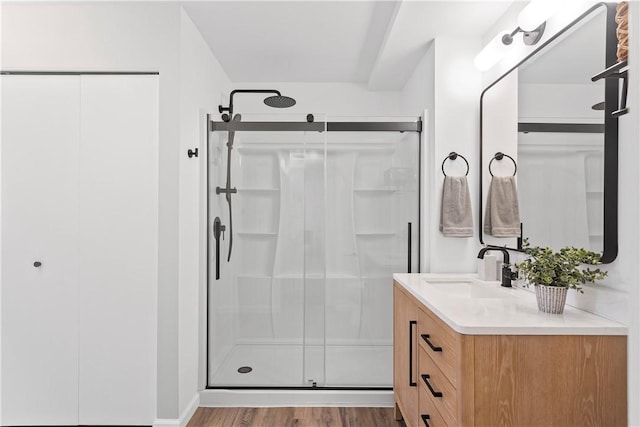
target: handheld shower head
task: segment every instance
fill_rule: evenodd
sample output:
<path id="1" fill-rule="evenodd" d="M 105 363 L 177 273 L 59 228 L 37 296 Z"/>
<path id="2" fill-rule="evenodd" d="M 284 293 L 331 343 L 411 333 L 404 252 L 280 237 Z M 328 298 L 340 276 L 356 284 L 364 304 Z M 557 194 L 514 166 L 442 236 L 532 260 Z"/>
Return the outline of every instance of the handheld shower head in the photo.
<path id="1" fill-rule="evenodd" d="M 264 103 L 268 106 L 275 108 L 288 108 L 293 106 L 296 104 L 296 100 L 290 97 L 281 95 L 274 95 L 264 99 Z"/>

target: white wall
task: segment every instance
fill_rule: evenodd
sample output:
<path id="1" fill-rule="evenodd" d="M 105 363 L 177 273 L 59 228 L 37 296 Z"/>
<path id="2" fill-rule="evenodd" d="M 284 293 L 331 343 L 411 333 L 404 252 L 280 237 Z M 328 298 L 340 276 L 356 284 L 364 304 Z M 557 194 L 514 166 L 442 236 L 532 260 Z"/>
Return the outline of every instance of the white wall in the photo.
<path id="1" fill-rule="evenodd" d="M 517 87 L 518 95 L 518 119 L 525 122 L 543 122 L 602 123 L 603 111 L 592 110 L 591 106 L 602 100 L 604 96 L 604 81 L 599 81 L 598 83 L 586 84 L 550 83 L 520 83 Z"/>
<path id="2" fill-rule="evenodd" d="M 451 151 L 455 151 L 467 158 L 470 165 L 468 180 L 474 217 L 474 228 L 477 228 L 475 210 L 478 205 L 478 173 L 477 166 L 479 139 L 479 98 L 481 90 L 481 75 L 473 65 L 473 58 L 480 48 L 479 38 L 461 37 L 440 37 L 435 39 L 434 108 L 434 118 L 433 123 L 435 135 L 432 143 L 433 155 L 430 162 L 432 179 L 431 194 L 424 196 L 430 198 L 430 229 L 432 233 L 430 241 L 431 265 L 430 272 L 476 272 L 476 256 L 479 249 L 479 242 L 477 233 L 471 238 L 456 238 L 444 237 L 438 230 L 441 205 L 441 194 L 444 177 L 441 170 L 441 162 Z M 462 161 L 450 166 L 458 169 L 450 169 L 452 174 L 464 174 L 466 167 Z"/>
<path id="3" fill-rule="evenodd" d="M 421 60 L 414 70 L 401 92 L 401 110 L 407 115 L 419 113 L 424 115 L 422 141 L 422 157 L 421 186 L 423 190 L 421 212 L 421 263 L 420 261 L 421 271 L 430 271 L 431 260 L 430 245 L 427 245 L 432 233 L 438 230 L 431 230 L 430 221 L 431 192 L 426 190 L 433 188 L 432 169 L 434 130 L 433 122 L 434 100 L 434 92 L 435 50 L 434 43 L 432 42 L 425 46 L 425 51 Z"/>
<path id="4" fill-rule="evenodd" d="M 301 114 L 303 119 L 307 113 L 320 114 L 328 114 L 332 116 L 365 116 L 369 117 L 382 116 L 402 116 L 405 112 L 400 109 L 401 96 L 398 91 L 380 92 L 373 92 L 368 90 L 366 85 L 353 83 L 297 83 L 273 82 L 271 83 L 232 83 L 232 89 L 273 89 L 280 90 L 282 94 L 295 98 L 297 102 L 294 107 L 283 109 L 276 109 L 265 106 L 263 100 L 266 95 L 260 94 L 238 94 L 234 96 L 234 112 L 266 114 Z M 228 106 L 228 96 L 225 96 L 224 106 Z M 411 114 L 417 117 L 420 111 Z M 214 120 L 220 120 L 218 115 Z M 322 119 L 318 115 L 317 120 Z"/>
<path id="5" fill-rule="evenodd" d="M 186 12 L 180 11 L 180 81 L 181 115 L 179 223 L 179 350 L 179 408 L 183 411 L 188 409 L 199 389 L 205 386 L 199 366 L 205 348 L 199 345 L 205 341 L 202 321 L 205 307 L 201 302 L 204 298 L 206 283 L 206 243 L 207 227 L 205 214 L 206 184 L 205 172 L 206 150 L 206 114 L 216 112 L 223 93 L 229 91 L 229 79 Z M 187 158 L 187 149 L 199 148 L 199 158 Z"/>
<path id="6" fill-rule="evenodd" d="M 478 178 L 477 164 L 479 139 L 479 99 L 481 88 L 481 75 L 473 65 L 473 58 L 481 47 L 479 38 L 461 37 L 438 37 L 426 46 L 424 56 L 401 92 L 401 104 L 405 115 L 414 110 L 427 111 L 425 122 L 426 131 L 423 138 L 422 216 L 423 220 L 422 251 L 422 272 L 476 272 L 476 256 L 480 246 L 477 234 Z M 468 179 L 474 218 L 474 238 L 445 238 L 438 230 L 440 215 L 443 177 L 441 169 L 442 160 L 452 151 L 456 151 L 468 159 L 470 167 Z M 467 170 L 463 161 L 448 165 L 450 173 L 462 175 Z"/>
<path id="7" fill-rule="evenodd" d="M 177 419 L 197 390 L 197 321 L 200 268 L 198 260 L 192 256 L 201 243 L 194 237 L 199 219 L 192 210 L 179 209 L 180 200 L 197 203 L 197 181 L 204 156 L 188 161 L 185 149 L 201 145 L 201 113 L 219 102 L 219 92 L 228 80 L 212 55 L 178 5 L 162 3 L 30 3 L 2 3 L 2 70 L 158 71 L 160 75 L 160 102 L 158 306 L 158 418 Z M 184 187 L 178 185 L 183 177 Z M 179 240 L 179 231 L 184 233 Z"/>
<path id="8" fill-rule="evenodd" d="M 401 106 L 406 115 L 412 112 L 428 110 L 433 110 L 434 94 L 435 49 L 433 41 L 425 45 L 422 58 L 416 67 L 400 93 Z M 432 116 L 430 111 L 430 117 Z"/>
<path id="9" fill-rule="evenodd" d="M 439 37 L 426 46 L 423 58 L 407 82 L 401 94 L 403 111 L 407 114 L 414 110 L 426 111 L 425 124 L 426 131 L 423 140 L 423 175 L 422 179 L 423 201 L 422 271 L 439 272 L 474 272 L 476 268 L 475 258 L 479 247 L 477 232 L 472 238 L 445 238 L 438 230 L 440 215 L 443 177 L 441 169 L 442 160 L 453 150 L 468 158 L 470 166 L 468 180 L 474 215 L 474 232 L 477 227 L 476 210 L 478 203 L 477 179 L 478 137 L 478 109 L 482 75 L 473 68 L 473 59 L 480 47 L 480 39 L 465 37 Z M 448 165 L 452 174 L 465 174 L 466 168 L 463 161 Z"/>

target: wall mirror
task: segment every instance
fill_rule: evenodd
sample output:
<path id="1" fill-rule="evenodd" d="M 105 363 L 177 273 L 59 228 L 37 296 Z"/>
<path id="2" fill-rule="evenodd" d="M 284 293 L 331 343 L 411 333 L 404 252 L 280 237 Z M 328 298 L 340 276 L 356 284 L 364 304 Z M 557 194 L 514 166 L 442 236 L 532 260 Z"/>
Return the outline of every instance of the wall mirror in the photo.
<path id="1" fill-rule="evenodd" d="M 617 109 L 618 95 L 618 79 L 592 81 L 592 77 L 616 63 L 615 4 L 599 3 L 591 8 L 483 91 L 480 102 L 480 186 L 479 233 L 481 243 L 521 250 L 522 239 L 514 237 L 495 237 L 484 228 L 487 195 L 492 175 L 503 176 L 516 174 L 522 235 L 534 246 L 546 246 L 556 249 L 566 246 L 582 247 L 602 254 L 602 262 L 612 262 L 617 256 L 617 175 L 618 123 L 611 113 Z M 509 156 L 493 159 L 498 151 Z"/>

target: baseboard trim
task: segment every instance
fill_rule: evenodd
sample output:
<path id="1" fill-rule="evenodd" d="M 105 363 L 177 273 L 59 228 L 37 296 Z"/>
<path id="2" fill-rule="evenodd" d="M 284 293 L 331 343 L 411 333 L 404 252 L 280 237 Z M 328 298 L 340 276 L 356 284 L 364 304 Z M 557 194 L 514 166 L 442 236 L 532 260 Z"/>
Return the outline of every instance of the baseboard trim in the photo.
<path id="1" fill-rule="evenodd" d="M 156 419 L 152 427 L 164 427 L 168 426 L 177 427 L 186 427 L 192 417 L 200 405 L 200 394 L 196 393 L 191 401 L 183 411 L 178 419 Z"/>
<path id="2" fill-rule="evenodd" d="M 327 407 L 394 407 L 394 392 L 390 390 L 360 390 L 356 391 L 350 390 L 282 390 L 273 389 L 269 390 L 244 390 L 217 389 L 213 390 L 204 390 L 200 392 L 200 406 L 205 407 Z"/>

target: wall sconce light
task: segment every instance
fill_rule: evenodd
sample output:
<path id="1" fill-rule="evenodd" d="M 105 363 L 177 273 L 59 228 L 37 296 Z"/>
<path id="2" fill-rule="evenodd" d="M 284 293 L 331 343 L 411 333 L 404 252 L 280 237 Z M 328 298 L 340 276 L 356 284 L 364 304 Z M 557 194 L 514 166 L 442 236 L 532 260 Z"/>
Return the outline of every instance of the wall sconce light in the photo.
<path id="1" fill-rule="evenodd" d="M 518 17 L 518 27 L 511 32 L 502 32 L 491 41 L 476 57 L 474 61 L 475 67 L 482 71 L 486 71 L 498 62 L 506 52 L 506 47 L 512 44 L 515 36 L 519 33 L 523 33 L 523 41 L 525 45 L 535 45 L 542 38 L 546 25 L 546 20 L 555 13 L 560 2 L 556 0 L 532 0 L 520 13 Z"/>
<path id="2" fill-rule="evenodd" d="M 509 33 L 505 31 L 500 33 L 489 42 L 477 55 L 474 60 L 474 64 L 479 70 L 484 71 L 488 70 L 490 68 L 502 58 L 506 52 L 508 43 L 504 43 L 504 37 L 510 37 Z"/>
<path id="3" fill-rule="evenodd" d="M 544 22 L 532 31 L 526 31 L 519 27 L 512 32 L 503 36 L 502 41 L 505 45 L 510 45 L 513 41 L 514 36 L 521 32 L 523 33 L 523 41 L 525 45 L 535 45 L 541 38 L 544 32 L 546 26 L 546 22 Z"/>

